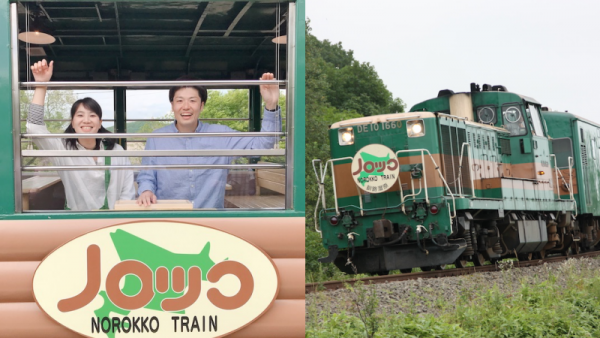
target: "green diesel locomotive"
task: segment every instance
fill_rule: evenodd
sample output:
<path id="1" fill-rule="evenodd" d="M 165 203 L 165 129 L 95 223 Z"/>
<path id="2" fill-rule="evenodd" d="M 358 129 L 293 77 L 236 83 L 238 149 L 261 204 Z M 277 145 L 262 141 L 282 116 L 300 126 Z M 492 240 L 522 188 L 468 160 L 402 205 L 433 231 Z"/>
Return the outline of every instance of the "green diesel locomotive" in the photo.
<path id="1" fill-rule="evenodd" d="M 407 113 L 372 116 L 337 122 L 330 126 L 331 159 L 324 164 L 314 159 L 313 166 L 322 187 L 329 172 L 332 177 L 335 205 L 327 207 L 324 202 L 318 216 L 317 231 L 321 232 L 323 244 L 330 254 L 320 262 L 333 262 L 343 271 L 350 273 L 386 273 L 394 269 L 409 273 L 415 266 L 424 270 L 439 269 L 447 263 L 463 268 L 470 261 L 477 265 L 515 256 L 522 260 L 544 257 L 549 254 L 568 254 L 593 249 L 600 240 L 598 233 L 598 218 L 600 211 L 599 145 L 600 125 L 565 112 L 552 112 L 532 98 L 507 91 L 504 86 L 479 85 L 472 83 L 470 92 L 455 93 L 451 90 L 441 90 L 437 97 L 417 104 Z M 327 198 L 322 188 L 322 202 Z"/>

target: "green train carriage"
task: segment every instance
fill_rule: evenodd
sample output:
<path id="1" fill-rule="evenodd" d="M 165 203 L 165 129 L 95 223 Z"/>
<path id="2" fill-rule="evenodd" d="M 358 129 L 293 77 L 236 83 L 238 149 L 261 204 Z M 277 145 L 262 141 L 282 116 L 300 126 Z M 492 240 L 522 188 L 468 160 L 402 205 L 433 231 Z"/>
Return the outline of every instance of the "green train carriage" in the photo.
<path id="1" fill-rule="evenodd" d="M 329 253 L 321 262 L 333 262 L 344 271 L 352 273 L 386 273 L 390 270 L 410 271 L 416 266 L 424 270 L 435 269 L 447 264 L 463 267 L 470 261 L 477 265 L 511 256 L 526 259 L 560 253 L 592 249 L 598 242 L 595 206 L 598 198 L 588 191 L 582 197 L 583 181 L 597 183 L 598 173 L 592 171 L 592 161 L 598 161 L 598 154 L 584 149 L 596 149 L 597 126 L 567 113 L 550 113 L 532 98 L 509 92 L 502 86 L 471 84 L 471 92 L 455 93 L 450 90 L 441 90 L 436 97 L 413 106 L 408 113 L 373 116 L 334 123 L 330 128 L 331 158 L 321 170 L 320 183 L 330 171 L 334 186 L 335 208 L 323 208 L 320 213 L 318 230 Z M 376 163 L 393 158 L 398 160 L 397 179 L 384 179 L 391 176 Z M 372 158 L 372 144 L 386 150 Z M 382 188 L 368 189 L 366 182 L 379 182 Z M 586 141 L 585 147 L 570 147 Z M 374 164 L 365 167 L 367 158 Z M 587 135 L 580 141 L 580 135 Z"/>
<path id="2" fill-rule="evenodd" d="M 195 1 L 28 1 L 0 0 L 0 105 L 3 122 L 0 128 L 0 145 L 3 151 L 0 161 L 0 276 L 0 336 L 20 338 L 56 336 L 61 337 L 101 336 L 112 337 L 121 326 L 110 324 L 131 312 L 130 317 L 166 316 L 157 332 L 133 332 L 143 335 L 174 337 L 203 329 L 203 314 L 213 319 L 214 326 L 207 325 L 203 336 L 268 337 L 304 337 L 304 76 L 305 0 Z M 141 208 L 126 202 L 124 210 L 102 210 L 76 211 L 66 210 L 63 184 L 57 173 L 61 170 L 131 170 L 136 174 L 142 169 L 172 170 L 181 169 L 139 165 L 141 156 L 163 156 L 144 149 L 145 139 L 156 135 L 138 132 L 132 127 L 172 123 L 173 119 L 152 117 L 146 105 L 135 106 L 135 97 L 160 98 L 168 105 L 168 88 L 182 83 L 173 81 L 184 74 L 200 79 L 187 85 L 205 85 L 209 90 L 242 90 L 248 109 L 210 117 L 200 116 L 204 122 L 242 125 L 236 136 L 267 136 L 260 133 L 262 106 L 258 79 L 263 72 L 277 73 L 276 83 L 285 97 L 284 131 L 275 133 L 280 140 L 278 149 L 249 150 L 207 149 L 188 150 L 167 156 L 214 156 L 214 151 L 223 151 L 218 155 L 241 157 L 232 165 L 193 165 L 185 170 L 229 170 L 225 196 L 225 207 L 216 210 L 192 208 L 192 203 L 167 203 L 171 207 Z M 240 312 L 229 310 L 220 313 L 217 327 L 216 316 L 205 296 L 210 284 L 202 272 L 202 295 L 177 314 L 189 316 L 189 325 L 173 328 L 169 312 L 146 308 L 126 309 L 92 291 L 94 309 L 78 317 L 77 311 L 65 313 L 80 325 L 76 329 L 42 306 L 41 297 L 65 299 L 82 292 L 85 282 L 78 287 L 68 287 L 69 282 L 85 276 L 86 268 L 64 261 L 49 274 L 65 280 L 58 288 L 46 283 L 47 291 L 36 290 L 32 282 L 38 266 L 77 239 L 94 237 L 90 233 L 108 235 L 100 242 L 103 279 L 115 262 L 110 256 L 128 261 L 132 258 L 115 254 L 124 246 L 146 260 L 150 251 L 129 242 L 119 245 L 107 233 L 122 234 L 122 229 L 141 225 L 155 226 L 156 232 L 142 229 L 134 235 L 153 248 L 164 267 L 191 265 L 208 269 L 202 262 L 235 261 L 249 265 L 254 258 L 240 254 L 241 245 L 217 243 L 214 237 L 190 236 L 181 231 L 207 231 L 254 246 L 275 272 L 268 294 L 273 295 L 266 308 L 249 305 Z M 41 135 L 25 135 L 25 91 L 34 87 L 29 66 L 43 59 L 54 61 L 54 74 L 48 90 L 84 91 L 102 104 L 106 128 L 112 122 L 114 135 L 126 151 L 99 156 L 131 157 L 133 165 L 91 168 L 67 166 L 49 166 L 37 159 L 63 155 L 34 149 L 31 140 Z M 158 285 L 135 283 L 136 277 L 128 273 L 123 284 L 133 286 L 132 296 L 159 289 Z M 19 34 L 35 35 L 38 28 L 50 36 L 49 41 L 23 42 Z M 192 279 L 186 271 L 179 275 L 181 289 L 168 289 L 179 298 Z M 77 150 L 67 156 L 92 157 L 104 150 Z M 66 258 L 85 261 L 86 251 L 83 246 Z M 48 123 L 69 123 L 69 119 L 49 118 Z M 259 298 L 262 292 L 258 281 L 252 294 Z M 93 332 L 95 318 L 102 323 L 101 331 Z M 98 99 L 100 90 L 108 95 L 110 103 Z M 268 270 L 254 270 L 257 280 Z M 73 137 L 59 132 L 46 137 Z M 113 332 L 104 327 L 108 320 Z M 248 315 L 260 310 L 253 318 Z"/>

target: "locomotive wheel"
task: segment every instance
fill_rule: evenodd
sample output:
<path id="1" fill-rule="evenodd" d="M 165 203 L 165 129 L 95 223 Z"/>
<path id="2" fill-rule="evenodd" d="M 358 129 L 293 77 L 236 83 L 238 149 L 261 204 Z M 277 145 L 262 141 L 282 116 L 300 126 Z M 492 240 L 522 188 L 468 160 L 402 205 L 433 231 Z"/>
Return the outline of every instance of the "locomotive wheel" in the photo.
<path id="1" fill-rule="evenodd" d="M 519 254 L 518 257 L 519 261 L 531 261 L 533 257 L 533 253 L 529 253 L 527 254 Z"/>
<path id="2" fill-rule="evenodd" d="M 400 269 L 400 272 L 403 273 L 410 273 L 412 272 L 412 268 L 408 268 L 406 269 Z"/>
<path id="3" fill-rule="evenodd" d="M 389 275 L 389 271 L 385 270 L 386 271 L 378 271 L 376 274 L 380 276 L 385 276 Z"/>
<path id="4" fill-rule="evenodd" d="M 445 269 L 446 265 L 445 264 L 443 265 L 438 265 L 422 267 L 421 268 L 422 271 L 435 271 L 433 270 L 439 271 Z"/>
<path id="5" fill-rule="evenodd" d="M 541 251 L 535 254 L 535 258 L 538 259 L 543 259 L 541 260 L 545 259 L 546 255 L 546 251 L 544 250 Z"/>
<path id="6" fill-rule="evenodd" d="M 573 255 L 577 255 L 581 253 L 581 247 L 580 247 L 578 242 L 573 242 L 571 246 L 571 251 Z"/>
<path id="7" fill-rule="evenodd" d="M 485 257 L 480 253 L 475 253 L 473 256 L 473 261 L 476 267 L 477 266 L 483 266 L 485 262 Z"/>
<path id="8" fill-rule="evenodd" d="M 456 268 L 463 268 L 467 267 L 467 260 L 461 259 L 460 258 L 456 260 L 454 264 L 455 264 Z"/>

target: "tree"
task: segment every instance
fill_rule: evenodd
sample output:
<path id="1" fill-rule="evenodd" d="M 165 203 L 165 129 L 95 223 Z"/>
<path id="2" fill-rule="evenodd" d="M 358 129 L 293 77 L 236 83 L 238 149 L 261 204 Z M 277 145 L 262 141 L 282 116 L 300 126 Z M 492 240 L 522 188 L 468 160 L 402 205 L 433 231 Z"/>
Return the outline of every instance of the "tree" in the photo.
<path id="1" fill-rule="evenodd" d="M 46 120 L 57 120 L 61 119 L 70 120 L 70 112 L 72 104 L 77 100 L 77 95 L 71 90 L 48 90 L 46 95 L 44 118 Z M 21 120 L 26 119 L 29 105 L 33 96 L 33 91 L 20 91 L 20 114 Z M 62 133 L 68 125 L 68 121 L 61 122 L 59 121 L 47 121 L 46 126 L 51 133 Z M 21 132 L 25 133 L 25 122 L 22 121 L 21 125 Z"/>
<path id="2" fill-rule="evenodd" d="M 244 89 L 237 89 L 233 90 L 209 90 L 207 100 L 204 108 L 200 115 L 200 119 L 217 119 L 234 118 L 247 119 L 249 116 L 249 91 Z M 133 122 L 128 123 L 127 129 L 129 132 L 150 133 L 157 129 L 164 127 L 172 123 L 171 121 L 151 121 Z M 225 125 L 235 130 L 244 132 L 249 130 L 249 124 L 247 120 L 231 121 L 233 120 L 223 120 L 219 121 L 209 121 L 206 123 L 215 123 Z M 282 119 L 285 119 L 286 97 L 282 94 L 279 99 L 279 103 L 282 113 Z M 285 162 L 284 158 L 266 157 L 262 160 L 273 162 Z M 165 119 L 174 120 L 174 115 L 172 111 L 158 119 Z M 285 148 L 285 140 L 280 141 L 280 148 Z M 143 143 L 136 146 L 143 150 Z M 244 160 L 240 159 L 244 164 Z M 140 161 L 136 160 L 136 163 Z"/>
<path id="3" fill-rule="evenodd" d="M 306 189 L 306 224 L 307 228 L 306 245 L 306 277 L 318 275 L 325 278 L 334 274 L 337 269 L 331 266 L 323 267 L 316 263 L 316 258 L 328 254 L 320 244 L 318 236 L 313 234 L 315 208 L 319 193 L 319 189 L 313 169 L 312 159 L 320 159 L 325 163 L 330 157 L 330 151 L 328 131 L 332 123 L 363 116 L 403 112 L 405 107 L 401 99 L 393 97 L 380 78 L 372 65 L 355 60 L 351 50 L 345 51 L 341 43 L 333 44 L 327 40 L 321 41 L 311 34 L 310 22 L 307 21 L 306 36 L 306 163 L 305 183 Z M 333 193 L 330 173 L 324 186 L 328 206 L 333 206 Z"/>
<path id="4" fill-rule="evenodd" d="M 48 90 L 46 96 L 44 117 L 48 130 L 52 133 L 63 133 L 69 123 L 71 106 L 77 99 L 76 94 L 71 90 Z M 20 91 L 20 104 L 21 134 L 26 132 L 26 121 L 29 105 L 33 97 L 33 91 Z M 24 166 L 49 164 L 48 158 L 28 158 L 24 160 Z M 33 149 L 34 145 L 31 139 L 24 139 L 21 144 L 21 149 Z M 66 121 L 49 121 L 51 120 L 68 120 Z"/>

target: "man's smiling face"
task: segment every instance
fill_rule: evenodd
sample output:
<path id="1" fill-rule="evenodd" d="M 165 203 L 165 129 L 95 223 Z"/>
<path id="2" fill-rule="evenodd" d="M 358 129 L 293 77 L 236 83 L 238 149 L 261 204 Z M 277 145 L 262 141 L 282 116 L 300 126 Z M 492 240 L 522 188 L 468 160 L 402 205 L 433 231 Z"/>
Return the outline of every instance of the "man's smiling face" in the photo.
<path id="1" fill-rule="evenodd" d="M 198 125 L 198 120 L 200 113 L 204 108 L 204 104 L 201 100 L 198 91 L 193 88 L 187 87 L 179 89 L 175 93 L 171 105 L 177 122 L 176 127 L 179 132 L 194 132 Z"/>

